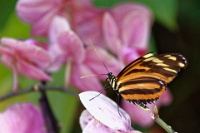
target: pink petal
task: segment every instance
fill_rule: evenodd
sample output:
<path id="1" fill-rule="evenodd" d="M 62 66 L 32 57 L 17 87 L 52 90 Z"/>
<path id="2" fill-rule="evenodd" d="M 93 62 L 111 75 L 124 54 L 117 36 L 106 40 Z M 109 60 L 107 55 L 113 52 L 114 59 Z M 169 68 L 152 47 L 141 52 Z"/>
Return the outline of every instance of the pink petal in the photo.
<path id="1" fill-rule="evenodd" d="M 114 19 L 109 13 L 105 13 L 103 20 L 103 31 L 105 39 L 105 40 L 107 44 L 110 49 L 111 50 L 115 53 L 117 53 L 121 50 L 122 44 L 120 43 L 122 43 L 120 39 L 119 27 L 118 26 Z"/>
<path id="2" fill-rule="evenodd" d="M 13 54 L 13 50 L 9 49 L 5 47 L 0 46 L 0 53 L 2 54 L 6 54 L 12 56 Z"/>
<path id="3" fill-rule="evenodd" d="M 170 103 L 171 105 L 171 103 L 173 99 L 173 97 L 169 89 L 165 89 L 167 90 L 164 92 L 156 103 L 157 107 L 166 106 L 168 106 Z"/>
<path id="4" fill-rule="evenodd" d="M 13 58 L 10 56 L 6 54 L 5 54 L 1 56 L 1 60 L 4 64 L 10 68 L 13 68 L 14 62 Z"/>
<path id="5" fill-rule="evenodd" d="M 80 77 L 88 75 L 93 74 L 89 68 L 83 64 L 77 65 L 79 64 L 74 64 L 72 67 L 72 68 L 70 76 L 70 82 L 73 86 L 82 91 L 90 90 L 94 90 L 99 91 L 103 89 L 101 85 L 99 80 L 95 77 L 82 78 Z"/>
<path id="6" fill-rule="evenodd" d="M 0 132 L 3 133 L 45 133 L 44 127 L 44 123 L 43 118 L 41 113 L 33 104 L 29 103 L 25 103 L 21 104 L 17 104 L 10 106 L 2 113 L 0 113 L 0 126 L 1 124 Z"/>
<path id="7" fill-rule="evenodd" d="M 30 1 L 24 0 L 19 0 L 16 7 L 18 15 L 26 22 L 28 23 L 32 23 L 32 24 L 38 21 L 39 20 L 52 9 L 53 9 L 53 2 L 46 0 L 28 0 Z M 35 15 L 32 14 L 36 13 L 35 14 Z"/>
<path id="8" fill-rule="evenodd" d="M 80 125 L 82 129 L 83 130 L 88 124 L 93 118 L 94 120 L 94 117 L 86 110 L 84 110 L 81 114 L 80 118 L 79 119 Z"/>
<path id="9" fill-rule="evenodd" d="M 106 10 L 101 10 L 94 7 L 90 5 L 78 5 L 82 7 L 79 7 L 77 11 L 76 9 L 74 12 L 75 30 L 76 32 L 81 38 L 85 44 L 89 44 L 88 43 L 89 38 L 95 45 L 103 46 L 104 42 L 103 44 L 102 26 L 102 21 L 103 15 L 105 11 Z"/>
<path id="10" fill-rule="evenodd" d="M 13 89 L 15 92 L 18 88 L 19 83 L 18 82 L 18 73 L 15 67 L 15 66 L 12 67 L 13 77 L 13 83 L 14 81 L 13 85 Z"/>
<path id="11" fill-rule="evenodd" d="M 66 63 L 67 59 L 66 54 L 62 52 L 65 52 L 63 51 L 62 51 L 58 44 L 51 44 L 49 47 L 48 52 L 52 59 L 52 63 L 48 66 L 46 70 L 49 72 L 54 72 L 58 71 L 63 64 Z"/>
<path id="12" fill-rule="evenodd" d="M 5 54 L 1 56 L 1 61 L 10 68 L 12 69 L 13 77 L 13 83 L 14 81 L 13 85 L 13 89 L 15 92 L 18 88 L 18 72 L 14 64 L 12 63 L 14 62 L 13 58 L 6 54 Z"/>
<path id="13" fill-rule="evenodd" d="M 149 8 L 144 5 L 140 4 L 132 3 L 126 3 L 122 4 L 119 4 L 112 9 L 111 8 L 111 12 L 114 17 L 116 21 L 119 25 L 119 27 L 122 27 L 123 21 L 120 20 L 123 20 L 127 15 L 128 14 L 134 11 L 135 12 L 143 12 L 141 13 L 146 14 L 146 15 L 149 19 L 153 19 L 151 18 L 153 17 Z"/>
<path id="14" fill-rule="evenodd" d="M 151 118 L 150 116 L 151 112 L 151 111 L 142 110 L 142 109 L 135 105 L 128 102 L 124 100 L 123 99 L 122 106 L 128 113 L 131 117 L 132 122 L 135 124 L 137 124 L 143 127 L 147 127 L 151 126 L 154 122 Z M 150 107 L 152 106 L 147 106 Z"/>
<path id="15" fill-rule="evenodd" d="M 51 25 L 50 26 L 49 35 L 50 43 L 52 44 L 56 44 L 58 43 L 57 39 L 58 41 L 58 36 L 64 32 L 69 31 L 70 29 L 70 25 L 66 19 L 66 18 L 59 16 L 55 16 L 52 21 Z"/>
<path id="16" fill-rule="evenodd" d="M 98 133 L 119 133 L 119 131 L 112 129 L 106 126 L 98 121 L 94 119 L 93 118 L 83 130 L 83 133 L 94 133 L 98 131 Z"/>
<path id="17" fill-rule="evenodd" d="M 37 64 L 38 66 L 45 67 L 49 64 L 50 64 L 51 60 L 51 58 L 47 51 L 46 51 L 40 47 L 32 44 L 26 43 L 22 41 L 20 41 L 10 38 L 2 38 L 1 41 L 6 47 L 7 45 L 9 49 L 12 50 L 16 51 L 13 56 L 16 56 L 17 54 L 21 56 L 23 57 L 21 58 L 25 58 L 30 61 Z"/>
<path id="18" fill-rule="evenodd" d="M 129 115 L 123 110 L 114 102 L 110 99 L 102 94 L 100 96 L 99 93 L 100 92 L 90 91 L 86 91 L 88 92 L 83 92 L 79 94 L 80 99 L 82 103 L 90 113 L 91 114 L 100 122 L 109 127 L 115 130 L 128 131 L 132 130 L 131 125 L 131 123 Z M 119 109 L 120 114 L 119 116 L 118 110 Z M 98 97 L 94 98 L 96 96 Z M 93 98 L 95 99 L 92 99 Z"/>
<path id="19" fill-rule="evenodd" d="M 146 7 L 144 5 L 129 3 L 127 4 L 120 4 L 115 7 L 111 10 L 112 15 L 113 15 L 118 25 L 122 32 L 121 38 L 124 45 L 127 45 L 127 43 L 129 47 L 145 48 L 147 47 L 149 32 L 151 24 L 152 19 L 152 15 L 150 10 Z"/>
<path id="20" fill-rule="evenodd" d="M 125 44 L 129 44 L 130 47 L 138 48 L 143 49 L 147 48 L 148 44 L 148 43 L 150 28 L 151 25 L 148 16 L 142 12 L 138 11 L 132 11 L 124 18 L 122 26 L 122 37 L 123 41 Z"/>
<path id="21" fill-rule="evenodd" d="M 51 12 L 54 12 L 52 13 L 49 13 L 42 17 L 41 19 L 34 23 L 34 26 L 33 24 L 31 34 L 36 35 L 38 35 L 47 36 L 49 31 L 50 25 L 52 20 L 56 14 L 56 13 L 53 13 L 56 12 L 57 12 L 57 8 L 55 11 L 53 9 Z"/>
<path id="22" fill-rule="evenodd" d="M 119 73 L 123 67 L 123 66 L 115 57 L 110 54 L 104 49 L 99 47 L 95 47 L 96 51 L 91 47 L 87 47 L 89 48 L 86 48 L 86 58 L 84 62 L 84 64 L 85 64 L 96 74 L 108 74 L 106 73 L 111 72 L 115 74 L 115 75 Z M 103 79 L 105 79 L 105 76 L 102 76 Z M 105 63 L 105 67 L 104 65 Z"/>
<path id="23" fill-rule="evenodd" d="M 52 18 L 53 18 L 54 15 L 59 14 L 60 14 L 61 10 L 60 10 L 63 5 L 63 0 L 26 0 L 19 0 L 17 4 L 17 12 L 20 18 L 26 22 L 34 25 L 33 33 L 42 35 L 46 35 L 47 31 L 48 33 L 48 28 Z"/>
<path id="24" fill-rule="evenodd" d="M 83 61 L 85 57 L 85 53 L 82 41 L 80 39 L 73 31 L 68 31 L 63 33 L 59 36 L 58 41 L 60 47 L 62 51 L 66 53 L 67 55 L 71 57 L 73 61 L 77 62 L 81 62 Z"/>
<path id="25" fill-rule="evenodd" d="M 139 52 L 138 54 L 138 49 L 134 48 L 131 48 L 124 46 L 121 51 L 122 54 L 120 55 L 123 63 L 126 65 L 127 65 L 135 60 L 140 57 Z"/>
<path id="26" fill-rule="evenodd" d="M 23 75 L 24 75 L 33 79 L 39 80 L 48 81 L 52 80 L 51 77 L 42 70 L 40 68 L 33 66 L 35 65 L 30 64 L 27 62 L 21 59 L 18 59 L 18 63 L 16 65 L 17 71 Z"/>

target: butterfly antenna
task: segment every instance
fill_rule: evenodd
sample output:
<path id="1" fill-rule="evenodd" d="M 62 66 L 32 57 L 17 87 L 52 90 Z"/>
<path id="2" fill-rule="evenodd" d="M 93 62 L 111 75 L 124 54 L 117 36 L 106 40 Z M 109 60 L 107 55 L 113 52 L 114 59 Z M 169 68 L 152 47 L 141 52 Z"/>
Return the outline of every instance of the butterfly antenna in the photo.
<path id="1" fill-rule="evenodd" d="M 92 47 L 94 50 L 97 56 L 103 65 L 106 69 L 109 74 L 109 71 L 102 59 L 101 59 L 99 54 L 98 53 L 96 49 L 92 43 L 92 42 L 89 38 L 89 42 Z"/>
<path id="2" fill-rule="evenodd" d="M 99 74 L 91 74 L 89 75 L 82 76 L 79 78 L 83 79 L 81 78 L 86 78 L 94 76 L 99 76 Z"/>

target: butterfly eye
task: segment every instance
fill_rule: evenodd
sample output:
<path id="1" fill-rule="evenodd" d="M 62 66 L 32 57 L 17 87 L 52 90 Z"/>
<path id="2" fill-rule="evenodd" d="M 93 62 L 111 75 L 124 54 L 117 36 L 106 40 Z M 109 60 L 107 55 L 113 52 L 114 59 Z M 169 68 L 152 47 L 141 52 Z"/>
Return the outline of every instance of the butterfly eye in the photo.
<path id="1" fill-rule="evenodd" d="M 108 78 L 112 79 L 111 78 L 113 77 L 113 73 L 111 72 L 108 73 Z"/>

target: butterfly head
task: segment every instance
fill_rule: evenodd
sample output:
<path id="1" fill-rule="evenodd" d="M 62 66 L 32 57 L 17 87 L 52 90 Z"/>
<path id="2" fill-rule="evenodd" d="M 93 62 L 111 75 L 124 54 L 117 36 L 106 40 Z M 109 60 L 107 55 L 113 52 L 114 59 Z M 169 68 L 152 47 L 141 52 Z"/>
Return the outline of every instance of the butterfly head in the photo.
<path id="1" fill-rule="evenodd" d="M 107 81 L 111 86 L 113 89 L 114 90 L 117 88 L 115 87 L 116 81 L 116 77 L 111 73 L 113 72 L 110 72 L 106 75 L 108 75 Z"/>

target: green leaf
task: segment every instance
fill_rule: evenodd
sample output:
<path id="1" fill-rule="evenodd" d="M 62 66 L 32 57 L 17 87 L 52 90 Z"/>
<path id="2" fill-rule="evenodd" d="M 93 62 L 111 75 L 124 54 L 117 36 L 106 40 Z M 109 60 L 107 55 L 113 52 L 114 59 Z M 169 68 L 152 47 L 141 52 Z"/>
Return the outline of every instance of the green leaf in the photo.
<path id="1" fill-rule="evenodd" d="M 151 52 L 157 52 L 157 50 L 154 38 L 155 37 L 151 36 L 150 39 L 148 47 L 148 51 Z"/>
<path id="2" fill-rule="evenodd" d="M 15 7 L 17 0 L 1 0 L 0 9 L 1 9 L 0 12 L 0 29 L 2 30 L 6 24 L 7 22 L 7 20 L 8 18 L 15 8 Z"/>
<path id="3" fill-rule="evenodd" d="M 93 4 L 99 7 L 110 7 L 115 5 L 116 4 L 121 2 L 121 0 L 93 0 Z"/>
<path id="4" fill-rule="evenodd" d="M 176 20 L 177 18 L 177 0 L 132 0 L 139 3 L 142 3 L 148 6 L 152 11 L 155 17 L 156 21 L 167 27 L 168 29 L 172 30 L 176 30 L 177 27 L 178 29 Z"/>
<path id="5" fill-rule="evenodd" d="M 3 29 L 0 33 L 0 36 L 4 36 L 16 38 L 26 39 L 30 37 L 30 26 L 24 23 L 13 13 L 12 12 L 8 18 L 7 22 L 4 27 L 4 31 Z"/>

